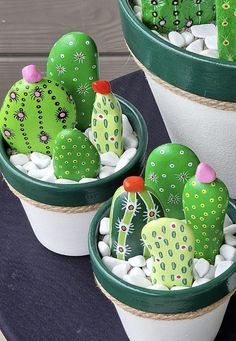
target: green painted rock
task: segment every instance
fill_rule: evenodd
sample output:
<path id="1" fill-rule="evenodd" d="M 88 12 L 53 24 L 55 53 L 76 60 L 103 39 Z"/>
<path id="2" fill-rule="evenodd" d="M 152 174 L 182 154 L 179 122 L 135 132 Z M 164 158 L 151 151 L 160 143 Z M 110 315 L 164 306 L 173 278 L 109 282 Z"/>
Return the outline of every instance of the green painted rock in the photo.
<path id="1" fill-rule="evenodd" d="M 218 254 L 223 241 L 223 230 L 226 211 L 228 204 L 228 190 L 222 181 L 216 178 L 216 175 L 213 169 L 205 163 L 201 163 L 197 169 L 196 175 L 190 179 L 186 184 L 183 193 L 183 203 L 186 221 L 194 233 L 196 242 L 195 249 L 195 258 L 205 258 L 211 263 L 213 263 L 216 255 Z"/>
<path id="2" fill-rule="evenodd" d="M 110 214 L 110 244 L 112 256 L 119 259 L 126 260 L 131 257 L 142 254 L 148 258 L 149 254 L 143 244 L 141 237 L 141 230 L 146 223 L 163 216 L 163 211 L 158 199 L 152 191 L 144 187 L 144 180 L 140 177 L 133 176 L 125 179 L 123 185 L 115 193 L 113 197 Z"/>
<path id="3" fill-rule="evenodd" d="M 147 25 L 151 30 L 156 30 L 162 33 L 167 33 L 171 31 L 179 31 L 184 28 L 189 28 L 193 25 L 209 23 L 215 19 L 215 0 L 147 0 L 142 0 L 142 19 L 145 25 Z"/>
<path id="4" fill-rule="evenodd" d="M 111 91 L 111 87 L 109 82 L 101 80 L 93 83 L 93 88 L 96 93 L 96 97 L 93 110 L 92 117 L 92 130 L 93 134 L 94 142 L 97 148 L 100 153 L 113 152 L 119 156 L 121 156 L 123 152 L 122 134 L 123 130 L 122 117 L 122 113 L 120 105 L 118 101 L 114 95 Z"/>
<path id="5" fill-rule="evenodd" d="M 190 228 L 180 220 L 168 218 L 162 218 L 157 221 L 150 222 L 142 229 L 142 239 L 149 250 L 152 258 L 152 271 L 151 278 L 153 284 L 162 284 L 170 288 L 174 286 L 192 286 L 193 277 L 192 266 L 194 254 L 194 235 Z"/>
<path id="6" fill-rule="evenodd" d="M 231 61 L 236 61 L 236 41 L 235 37 L 236 33 L 236 4 L 235 0 L 216 0 L 217 21 L 218 35 L 218 43 L 219 57 L 226 60 Z"/>
<path id="7" fill-rule="evenodd" d="M 33 65 L 29 65 L 22 69 L 23 79 L 15 83 L 9 91 L 4 101 L 0 114 L 0 124 L 2 135 L 11 148 L 15 149 L 20 153 L 29 153 L 35 151 L 51 155 L 55 137 L 61 129 L 71 128 L 76 119 L 76 114 L 75 103 L 63 87 L 54 81 L 46 78 L 42 78 L 41 72 Z"/>
<path id="8" fill-rule="evenodd" d="M 76 104 L 77 116 L 77 124 L 79 129 L 83 131 L 91 124 L 91 117 L 95 95 L 92 88 L 92 83 L 99 79 L 99 65 L 97 48 L 95 43 L 92 38 L 84 33 L 78 32 L 72 32 L 61 37 L 55 44 L 50 52 L 47 65 L 47 73 L 49 77 L 57 81 L 65 86 L 71 94 Z"/>
<path id="9" fill-rule="evenodd" d="M 97 177 L 100 167 L 100 157 L 96 149 L 85 135 L 80 131 L 76 129 L 67 129 L 61 131 L 57 136 L 55 140 L 55 144 L 53 153 L 54 173 L 57 178 L 70 179 L 70 180 L 79 181 L 83 178 L 93 178 Z"/>
<path id="10" fill-rule="evenodd" d="M 185 146 L 178 144 L 173 144 L 169 143 L 158 147 L 152 151 L 148 158 L 145 171 L 145 184 L 150 188 L 154 190 L 159 198 L 163 207 L 165 212 L 165 216 L 170 217 L 174 217 L 182 220 L 184 217 L 182 201 L 182 193 L 185 185 L 189 178 L 195 174 L 199 161 L 195 153 Z"/>

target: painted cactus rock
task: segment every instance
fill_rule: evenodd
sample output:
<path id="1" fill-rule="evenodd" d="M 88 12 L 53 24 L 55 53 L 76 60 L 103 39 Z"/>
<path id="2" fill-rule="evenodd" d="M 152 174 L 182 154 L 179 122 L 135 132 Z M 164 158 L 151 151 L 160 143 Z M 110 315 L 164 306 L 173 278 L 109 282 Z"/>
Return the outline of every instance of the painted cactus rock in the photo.
<path id="1" fill-rule="evenodd" d="M 11 148 L 15 149 L 20 153 L 29 153 L 35 151 L 51 155 L 55 138 L 60 130 L 72 127 L 76 119 L 76 113 L 75 104 L 63 87 L 54 81 L 42 77 L 41 72 L 33 65 L 29 65 L 22 69 L 23 79 L 15 83 L 9 91 L 4 101 L 0 114 L 0 121 L 1 133 Z"/>
<path id="2" fill-rule="evenodd" d="M 72 32 L 61 37 L 54 45 L 50 52 L 47 65 L 47 75 L 65 86 L 73 97 L 76 104 L 77 116 L 77 125 L 80 130 L 84 131 L 91 124 L 91 117 L 95 95 L 92 88 L 92 83 L 99 79 L 99 68 L 98 53 L 96 45 L 92 38 L 84 33 L 80 32 Z"/>
<path id="3" fill-rule="evenodd" d="M 236 61 L 236 41 L 235 37 L 236 27 L 236 5 L 235 0 L 216 0 L 217 21 L 218 35 L 218 43 L 219 57 L 226 60 L 231 61 Z"/>
<path id="4" fill-rule="evenodd" d="M 94 143 L 100 153 L 113 152 L 120 157 L 123 153 L 122 132 L 123 134 L 122 114 L 121 107 L 118 101 L 114 95 L 111 91 L 110 83 L 106 81 L 100 80 L 101 81 L 94 82 L 92 86 L 96 93 L 96 97 L 93 110 L 92 117 L 92 128 Z"/>
<path id="5" fill-rule="evenodd" d="M 144 181 L 141 177 L 133 176 L 125 179 L 122 186 L 116 191 L 113 197 L 110 214 L 110 244 L 112 256 L 119 259 L 126 260 L 131 257 L 142 254 L 148 258 L 149 254 L 144 246 L 141 237 L 141 230 L 146 223 L 163 216 L 163 210 L 158 199 L 151 189 L 150 190 L 144 186 Z"/>
<path id="6" fill-rule="evenodd" d="M 64 129 L 56 136 L 53 154 L 54 171 L 56 178 L 71 179 L 69 180 L 79 181 L 83 178 L 93 178 L 97 177 L 100 167 L 100 157 L 96 149 L 85 135 L 80 131 L 76 129 Z"/>
<path id="7" fill-rule="evenodd" d="M 223 241 L 223 233 L 224 221 L 229 198 L 228 191 L 224 183 L 216 177 L 215 171 L 208 165 L 202 162 L 197 169 L 196 175 L 187 181 L 183 193 L 183 203 L 186 221 L 194 233 L 196 242 L 195 251 L 195 258 L 206 258 L 210 263 L 214 262 L 215 257 L 218 253 Z"/>
<path id="8" fill-rule="evenodd" d="M 192 286 L 193 276 L 192 267 L 194 255 L 194 235 L 188 225 L 179 220 L 170 218 L 161 218 L 157 221 L 150 221 L 142 230 L 142 239 L 149 250 L 152 258 L 152 270 L 151 279 L 153 284 L 162 284 L 170 288 L 174 286 Z"/>
<path id="9" fill-rule="evenodd" d="M 184 28 L 184 27 L 189 28 L 193 25 L 209 23 L 215 19 L 215 0 L 209 0 L 205 1 L 199 0 L 142 0 L 142 19 L 145 25 L 147 25 L 150 29 L 158 31 L 162 33 L 167 33 L 171 31 L 178 31 Z"/>
<path id="10" fill-rule="evenodd" d="M 152 151 L 148 158 L 145 171 L 145 184 L 155 192 L 160 200 L 165 212 L 165 216 L 170 217 L 174 217 L 182 220 L 184 217 L 182 201 L 182 193 L 185 185 L 189 178 L 195 174 L 199 161 L 199 160 L 195 153 L 187 147 L 182 145 L 169 143 L 158 147 Z"/>

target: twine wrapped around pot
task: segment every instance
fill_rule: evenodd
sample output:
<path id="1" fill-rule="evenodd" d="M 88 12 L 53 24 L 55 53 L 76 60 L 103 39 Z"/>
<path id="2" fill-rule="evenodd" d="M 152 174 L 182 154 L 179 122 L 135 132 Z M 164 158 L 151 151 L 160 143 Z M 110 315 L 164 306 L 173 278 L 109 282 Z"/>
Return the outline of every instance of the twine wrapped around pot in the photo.
<path id="1" fill-rule="evenodd" d="M 156 320 L 164 320 L 168 321 L 173 320 L 182 320 L 193 319 L 209 313 L 221 305 L 233 296 L 236 291 L 236 290 L 235 290 L 224 297 L 218 301 L 210 305 L 203 308 L 197 310 L 184 313 L 174 314 L 161 314 L 142 311 L 131 307 L 119 301 L 108 293 L 101 285 L 95 277 L 95 281 L 97 286 L 106 297 L 108 299 L 114 304 L 127 312 L 139 317 Z"/>

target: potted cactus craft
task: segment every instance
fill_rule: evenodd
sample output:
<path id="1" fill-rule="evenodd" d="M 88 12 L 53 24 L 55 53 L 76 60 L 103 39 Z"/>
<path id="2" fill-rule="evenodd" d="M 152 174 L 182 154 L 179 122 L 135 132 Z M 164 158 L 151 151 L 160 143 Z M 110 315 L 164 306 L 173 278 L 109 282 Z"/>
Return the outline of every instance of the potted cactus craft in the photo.
<path id="1" fill-rule="evenodd" d="M 209 162 L 227 186 L 231 197 L 236 198 L 236 179 L 234 175 L 234 170 L 236 166 L 236 158 L 232 157 L 234 153 L 235 136 L 236 90 L 234 83 L 236 76 L 236 69 L 235 56 L 236 50 L 234 38 L 236 26 L 235 5 L 234 1 L 213 0 L 203 1 L 188 0 L 180 1 L 118 0 L 124 36 L 127 44 L 138 65 L 143 69 L 162 116 L 172 142 L 186 145 L 196 152 L 200 159 Z M 203 50 L 206 44 L 204 33 L 195 36 L 191 33 L 206 28 L 202 25 L 207 25 L 209 37 L 207 42 L 210 46 L 207 51 Z M 194 47 L 190 49 L 183 49 L 189 38 Z M 217 29 L 213 23 L 215 16 L 218 30 L 218 48 L 217 45 Z M 170 37 L 176 38 L 175 43 L 170 43 Z M 138 5 L 143 7 L 135 15 Z M 201 54 L 195 54 L 198 48 Z M 217 59 L 209 58 L 214 55 Z"/>

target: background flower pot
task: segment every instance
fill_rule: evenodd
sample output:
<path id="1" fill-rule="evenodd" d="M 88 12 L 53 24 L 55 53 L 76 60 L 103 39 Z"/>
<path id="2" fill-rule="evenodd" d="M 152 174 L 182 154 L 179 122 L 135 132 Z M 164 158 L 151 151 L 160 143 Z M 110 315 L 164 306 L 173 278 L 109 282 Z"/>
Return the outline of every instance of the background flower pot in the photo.
<path id="1" fill-rule="evenodd" d="M 192 148 L 202 161 L 210 163 L 216 170 L 218 175 L 228 186 L 231 197 L 236 198 L 236 178 L 234 172 L 236 164 L 235 150 L 236 138 L 235 130 L 236 122 L 236 88 L 234 82 L 236 78 L 236 63 L 212 59 L 188 52 L 173 45 L 158 37 L 147 28 L 135 15 L 128 0 L 119 0 L 119 4 L 124 35 L 129 48 L 138 63 L 145 73 L 150 86 L 165 123 L 172 142 L 182 143 Z"/>
<path id="2" fill-rule="evenodd" d="M 141 115 L 136 108 L 125 100 L 118 96 L 123 112 L 128 118 L 134 130 L 137 134 L 139 138 L 139 146 L 136 154 L 126 167 L 107 178 L 86 184 L 72 185 L 62 185 L 43 182 L 30 177 L 21 172 L 11 164 L 6 153 L 7 147 L 2 138 L 0 141 L 0 168 L 6 181 L 13 192 L 19 197 L 27 215 L 36 236 L 41 243 L 50 250 L 60 254 L 71 256 L 80 256 L 88 254 L 88 229 L 91 221 L 101 203 L 110 198 L 126 177 L 130 175 L 140 175 L 143 169 L 145 162 L 145 156 L 147 145 L 147 130 L 146 125 Z"/>
<path id="3" fill-rule="evenodd" d="M 223 319 L 230 298 L 236 287 L 236 262 L 223 274 L 207 283 L 200 286 L 184 290 L 176 291 L 157 291 L 143 288 L 131 285 L 112 274 L 105 266 L 102 261 L 97 246 L 98 235 L 100 220 L 104 217 L 109 215 L 111 199 L 99 209 L 99 210 L 94 218 L 89 230 L 89 248 L 92 266 L 98 285 L 105 295 L 114 303 L 124 328 L 128 336 L 131 341 L 140 341 L 147 340 L 164 341 L 168 340 L 175 341 L 187 341 L 191 340 L 196 341 L 213 341 L 217 334 Z M 236 222 L 236 208 L 235 203 L 230 202 L 228 213 L 233 222 Z"/>

